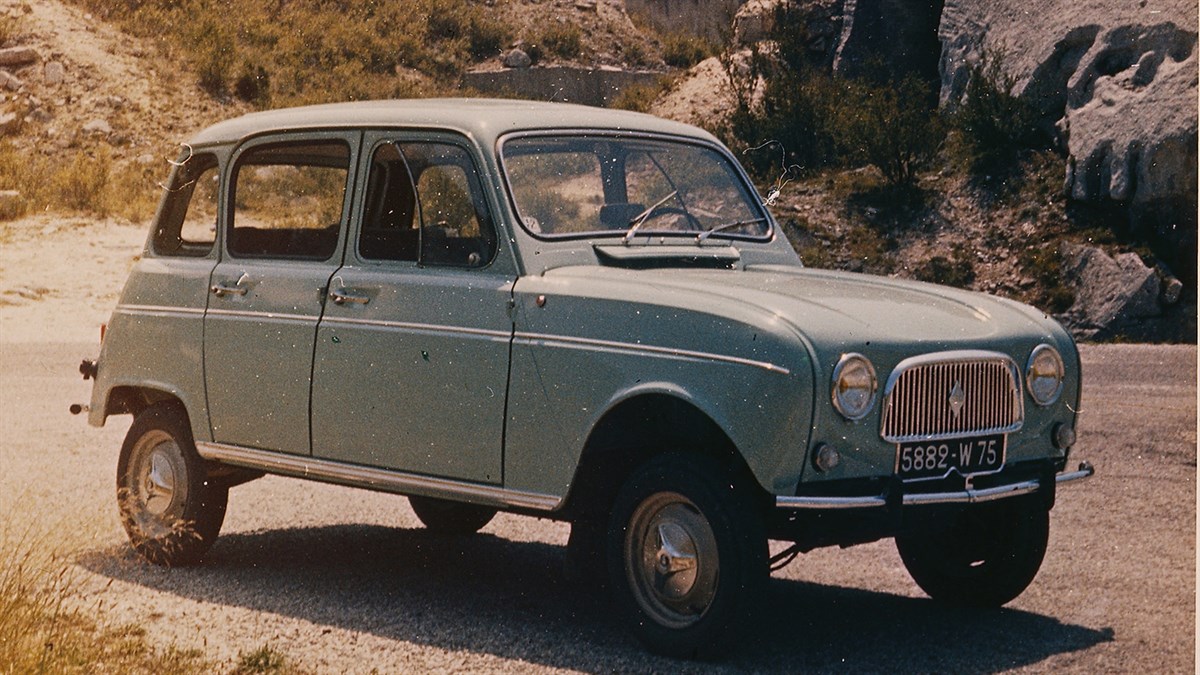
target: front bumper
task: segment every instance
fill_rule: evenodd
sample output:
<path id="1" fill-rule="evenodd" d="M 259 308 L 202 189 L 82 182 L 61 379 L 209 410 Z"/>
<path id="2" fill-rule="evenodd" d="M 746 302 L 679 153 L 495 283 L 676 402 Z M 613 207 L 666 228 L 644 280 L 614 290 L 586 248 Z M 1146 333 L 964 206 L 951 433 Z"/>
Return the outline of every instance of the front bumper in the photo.
<path id="1" fill-rule="evenodd" d="M 1060 473 L 1053 476 L 1053 485 L 1045 486 L 1043 480 L 1031 479 L 979 489 L 970 488 L 954 491 L 918 493 L 907 493 L 891 497 L 887 494 L 856 496 L 776 496 L 776 508 L 786 510 L 835 510 L 888 508 L 898 496 L 901 505 L 908 506 L 981 503 L 1035 493 L 1047 487 L 1052 489 L 1059 484 L 1073 482 L 1091 477 L 1096 472 L 1088 462 L 1082 462 L 1076 471 Z"/>

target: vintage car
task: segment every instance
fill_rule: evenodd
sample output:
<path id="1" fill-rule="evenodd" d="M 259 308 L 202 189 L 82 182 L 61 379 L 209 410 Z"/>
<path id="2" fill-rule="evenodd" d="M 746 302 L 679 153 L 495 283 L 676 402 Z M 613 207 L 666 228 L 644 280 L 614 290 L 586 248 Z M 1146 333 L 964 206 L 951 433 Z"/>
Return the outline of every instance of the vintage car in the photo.
<path id="1" fill-rule="evenodd" d="M 118 460 L 118 505 L 133 547 L 149 561 L 170 566 L 196 563 L 219 535 L 230 488 L 268 473 L 406 494 L 417 517 L 434 530 L 470 534 L 503 511 L 571 522 L 566 558 L 580 577 L 608 583 L 631 630 L 650 650 L 683 657 L 712 657 L 736 643 L 773 568 L 812 548 L 893 538 L 915 582 L 937 601 L 976 606 L 1004 605 L 1029 586 L 1043 560 L 1057 484 L 1091 476 L 1091 466 L 1067 470 L 1080 394 L 1080 362 L 1072 337 L 1041 311 L 1012 301 L 928 284 L 805 268 L 731 153 L 704 130 L 640 114 L 525 101 L 425 100 L 338 104 L 256 113 L 209 127 L 183 146 L 148 237 L 113 313 L 97 359 L 81 366 L 95 381 L 88 412 L 94 426 L 119 413 L 135 416 Z M 795 544 L 771 557 L 769 539 Z"/>

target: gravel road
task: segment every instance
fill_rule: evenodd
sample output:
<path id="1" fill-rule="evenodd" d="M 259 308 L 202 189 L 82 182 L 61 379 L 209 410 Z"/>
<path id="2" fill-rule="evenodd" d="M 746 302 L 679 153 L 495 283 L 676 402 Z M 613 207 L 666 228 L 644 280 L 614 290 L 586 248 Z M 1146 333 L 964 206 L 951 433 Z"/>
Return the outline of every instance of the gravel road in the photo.
<path id="1" fill-rule="evenodd" d="M 754 639 L 724 664 L 682 664 L 645 655 L 622 631 L 605 597 L 565 581 L 562 572 L 566 525 L 501 515 L 478 536 L 436 536 L 422 530 L 402 497 L 270 477 L 233 489 L 223 535 L 198 568 L 166 570 L 142 564 L 129 550 L 115 514 L 113 487 L 117 451 L 129 420 L 115 417 L 99 431 L 67 413 L 69 403 L 87 401 L 89 386 L 73 371 L 80 357 L 95 355 L 95 344 L 11 342 L 0 338 L 0 533 L 40 532 L 72 557 L 86 602 L 113 623 L 140 623 L 157 644 L 200 648 L 219 664 L 231 664 L 239 653 L 268 644 L 315 672 L 488 671 L 617 671 L 958 672 L 1195 672 L 1196 346 L 1089 346 L 1084 348 L 1085 382 L 1077 458 L 1092 460 L 1099 472 L 1093 480 L 1062 489 L 1053 515 L 1050 549 L 1040 575 L 1029 590 L 1002 611 L 942 610 L 926 600 L 908 578 L 890 541 L 805 554 L 774 577 Z"/>

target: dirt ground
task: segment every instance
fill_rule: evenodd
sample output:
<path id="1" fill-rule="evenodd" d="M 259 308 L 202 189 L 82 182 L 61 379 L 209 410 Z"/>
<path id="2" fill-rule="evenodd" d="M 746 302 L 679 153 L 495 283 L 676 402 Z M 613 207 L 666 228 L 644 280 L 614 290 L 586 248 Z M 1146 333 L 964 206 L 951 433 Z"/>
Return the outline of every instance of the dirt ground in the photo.
<path id="1" fill-rule="evenodd" d="M 682 664 L 646 656 L 622 630 L 606 598 L 568 582 L 562 575 L 566 525 L 502 515 L 475 537 L 434 536 L 422 529 L 402 498 L 269 476 L 233 490 L 224 532 L 202 566 L 171 571 L 146 565 L 132 555 L 116 517 L 113 484 L 117 452 L 129 418 L 114 418 L 101 430 L 66 412 L 71 403 L 87 401 L 90 389 L 75 371 L 79 359 L 97 352 L 98 334 L 145 233 L 141 226 L 39 218 L 5 226 L 0 250 L 0 534 L 33 532 L 69 556 L 81 590 L 80 602 L 107 622 L 140 624 L 157 645 L 201 649 L 219 665 L 231 666 L 239 654 L 268 644 L 315 672 L 434 671 L 552 672 L 678 671 Z M 775 575 L 753 639 L 726 663 L 681 666 L 690 671 L 863 672 L 1127 672 L 1190 673 L 1195 671 L 1196 346 L 1084 346 L 1085 385 L 1076 457 L 1096 464 L 1096 478 L 1062 490 L 1053 514 L 1050 553 L 1029 591 L 999 612 L 949 611 L 929 603 L 908 578 L 890 542 L 809 553 Z"/>

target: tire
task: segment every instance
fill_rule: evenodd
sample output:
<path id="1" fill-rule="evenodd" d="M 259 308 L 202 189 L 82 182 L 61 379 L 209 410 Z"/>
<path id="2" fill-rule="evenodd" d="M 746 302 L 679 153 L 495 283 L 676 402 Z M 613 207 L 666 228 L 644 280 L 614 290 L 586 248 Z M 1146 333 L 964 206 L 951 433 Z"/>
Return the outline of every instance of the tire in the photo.
<path id="1" fill-rule="evenodd" d="M 896 536 L 896 546 L 907 570 L 921 589 L 935 600 L 949 605 L 975 607 L 999 607 L 1019 596 L 1029 585 L 1037 574 L 1047 548 L 1050 514 L 1040 499 L 1018 498 L 970 508 L 959 515 L 949 527 L 940 530 Z"/>
<path id="2" fill-rule="evenodd" d="M 762 520 L 746 494 L 731 487 L 729 472 L 710 458 L 672 453 L 652 459 L 634 471 L 617 494 L 608 529 L 607 555 L 611 589 L 631 631 L 652 652 L 679 658 L 713 659 L 722 656 L 748 626 L 751 614 L 761 598 L 768 577 L 767 542 Z"/>
<path id="3" fill-rule="evenodd" d="M 435 532 L 447 534 L 473 534 L 488 524 L 497 513 L 496 509 L 470 504 L 420 496 L 410 496 L 409 499 L 412 510 L 428 529 Z"/>
<path id="4" fill-rule="evenodd" d="M 122 522 L 134 549 L 151 563 L 170 567 L 196 564 L 218 536 L 226 511 L 228 487 L 208 479 L 204 462 L 196 452 L 186 412 L 178 403 L 158 403 L 138 414 L 128 432 L 121 450 L 117 473 L 117 501 Z"/>

